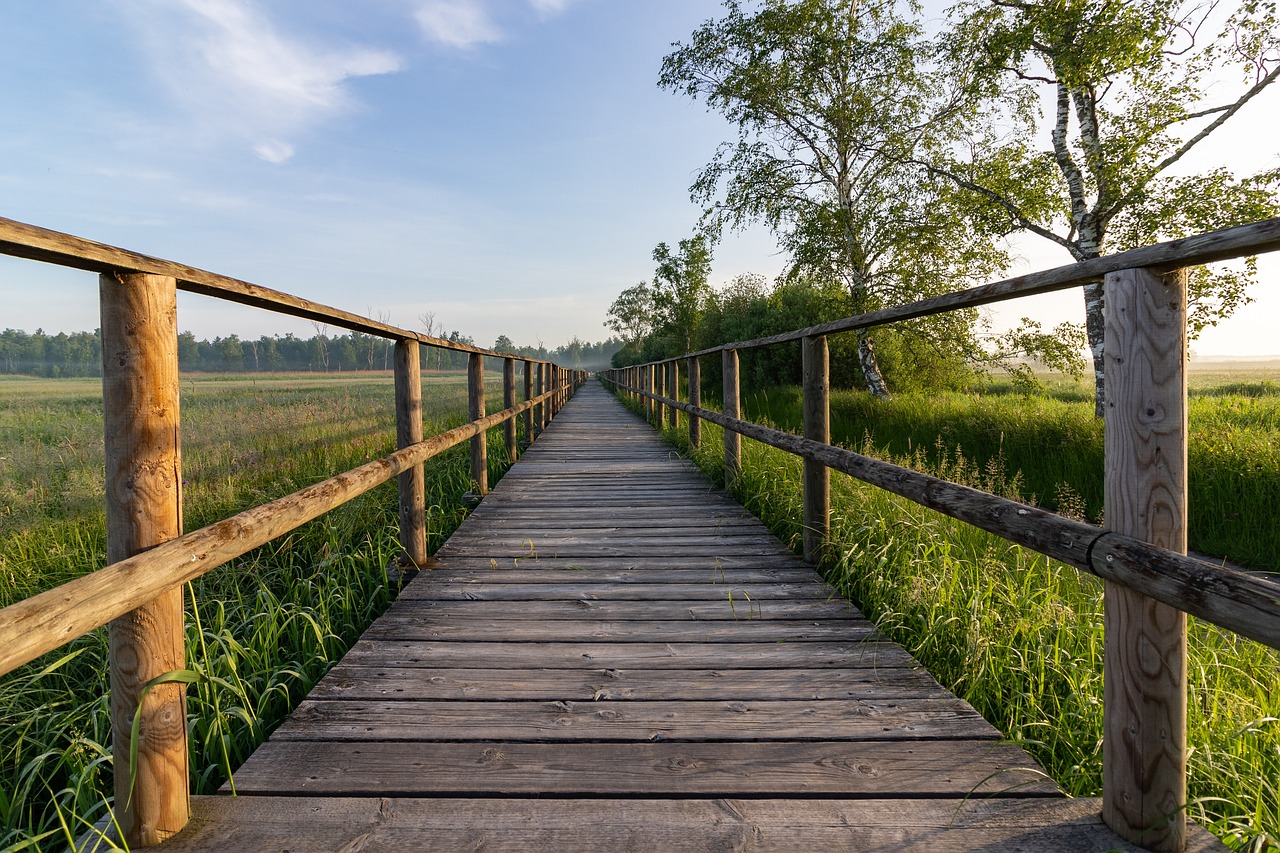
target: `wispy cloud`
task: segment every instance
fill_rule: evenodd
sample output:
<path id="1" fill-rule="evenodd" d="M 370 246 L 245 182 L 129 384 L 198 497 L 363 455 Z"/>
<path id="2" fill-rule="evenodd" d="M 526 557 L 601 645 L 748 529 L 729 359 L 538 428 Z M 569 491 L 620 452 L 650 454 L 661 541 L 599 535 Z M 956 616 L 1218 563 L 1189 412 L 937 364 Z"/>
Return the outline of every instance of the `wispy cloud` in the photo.
<path id="1" fill-rule="evenodd" d="M 348 108 L 353 102 L 345 84 L 350 78 L 398 72 L 403 61 L 393 52 L 359 47 L 317 45 L 280 31 L 254 2 L 240 0 L 120 0 L 143 39 L 158 76 L 165 81 L 205 134 L 237 133 L 264 160 L 281 164 L 292 157 L 296 146 L 288 139 L 310 126 Z"/>
<path id="2" fill-rule="evenodd" d="M 559 14 L 565 11 L 574 0 L 529 0 L 530 6 L 541 15 L 546 16 L 550 16 Z"/>
<path id="3" fill-rule="evenodd" d="M 502 41 L 503 35 L 484 6 L 474 0 L 431 0 L 418 8 L 415 16 L 426 38 L 454 47 L 466 48 L 478 44 Z"/>

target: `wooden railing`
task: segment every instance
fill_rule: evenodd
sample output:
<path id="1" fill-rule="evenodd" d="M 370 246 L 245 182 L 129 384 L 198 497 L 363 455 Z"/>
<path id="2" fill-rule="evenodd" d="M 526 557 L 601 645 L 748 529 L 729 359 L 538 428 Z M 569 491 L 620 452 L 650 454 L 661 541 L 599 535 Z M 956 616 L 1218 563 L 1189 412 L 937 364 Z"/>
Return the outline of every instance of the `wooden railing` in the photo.
<path id="1" fill-rule="evenodd" d="M 1280 218 L 1138 249 L 760 339 L 725 344 L 664 361 L 606 371 L 602 378 L 642 404 L 647 417 L 676 426 L 677 411 L 688 412 L 690 443 L 700 443 L 699 419 L 724 427 L 725 479 L 731 483 L 742 470 L 740 435 L 803 457 L 803 550 L 807 559 L 816 560 L 830 531 L 829 469 L 840 471 L 1105 579 L 1104 726 L 1103 818 L 1119 835 L 1151 849 L 1181 851 L 1186 843 L 1186 613 L 1280 649 L 1280 583 L 1186 557 L 1187 500 L 1186 267 L 1280 249 Z M 827 335 L 1078 286 L 1102 279 L 1106 287 L 1105 529 L 857 454 L 830 444 Z M 796 340 L 803 342 L 803 437 L 741 420 L 738 351 Z M 723 412 L 702 408 L 699 358 L 720 353 L 723 367 Z M 687 364 L 689 401 L 678 400 L 678 364 Z"/>
<path id="2" fill-rule="evenodd" d="M 145 688 L 158 677 L 185 667 L 182 585 L 398 476 L 400 539 L 407 562 L 418 567 L 428 564 L 424 518 L 424 461 L 464 441 L 471 441 L 471 474 L 480 495 L 488 491 L 486 430 L 505 424 L 505 450 L 512 461 L 518 454 L 516 421 L 521 415 L 528 440 L 541 431 L 587 375 L 552 363 L 434 338 L 249 283 L 0 218 L 0 253 L 100 273 L 107 506 L 107 567 L 0 610 L 0 676 L 109 622 L 111 713 L 115 767 L 115 817 L 129 846 L 151 846 L 178 832 L 189 820 L 185 692 L 177 682 Z M 176 291 L 199 293 L 395 340 L 395 415 L 397 452 L 189 534 L 182 535 Z M 469 424 L 425 439 L 422 432 L 420 345 L 469 353 Z M 486 415 L 484 357 L 503 358 L 503 410 Z M 141 701 L 141 720 L 132 777 L 130 761 L 133 721 Z M 523 361 L 523 401 L 517 403 L 515 361 Z"/>

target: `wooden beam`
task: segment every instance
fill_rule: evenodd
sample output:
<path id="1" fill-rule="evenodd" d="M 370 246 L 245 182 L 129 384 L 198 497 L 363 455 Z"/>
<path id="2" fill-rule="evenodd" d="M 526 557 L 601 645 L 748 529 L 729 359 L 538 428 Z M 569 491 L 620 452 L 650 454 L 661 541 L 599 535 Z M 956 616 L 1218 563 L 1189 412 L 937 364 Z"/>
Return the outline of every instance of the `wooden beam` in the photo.
<path id="1" fill-rule="evenodd" d="M 802 344 L 803 429 L 805 438 L 825 445 L 830 443 L 829 406 L 829 357 L 826 336 L 804 337 Z M 805 559 L 810 562 L 818 562 L 829 538 L 830 522 L 830 488 L 829 469 L 819 461 L 806 458 L 803 462 L 803 551 Z"/>
<path id="2" fill-rule="evenodd" d="M 107 562 L 117 563 L 182 535 L 182 499 L 176 304 L 176 281 L 170 276 L 104 273 L 100 277 L 106 479 Z M 155 846 L 180 831 L 190 819 L 185 689 L 180 683 L 163 684 L 146 691 L 148 683 L 162 674 L 186 668 L 183 589 L 177 587 L 134 601 L 136 609 L 113 620 L 109 629 L 112 740 L 114 760 L 115 816 L 130 847 Z M 140 705 L 141 724 L 136 745 L 132 736 L 132 724 Z M 131 750 L 136 750 L 136 762 L 131 766 Z"/>
<path id="3" fill-rule="evenodd" d="M 523 362 L 523 374 L 524 396 L 526 402 L 534 398 L 534 382 L 533 377 L 534 363 L 526 358 Z M 532 444 L 535 436 L 534 427 L 533 410 L 529 409 L 524 414 L 523 419 L 526 444 Z"/>
<path id="4" fill-rule="evenodd" d="M 473 352 L 469 355 L 468 370 L 468 390 L 469 416 L 471 420 L 475 421 L 485 416 L 484 356 Z M 482 496 L 488 493 L 487 454 L 487 434 L 482 432 L 471 439 L 471 475 L 475 485 L 476 495 Z"/>
<path id="5" fill-rule="evenodd" d="M 689 394 L 689 403 L 696 408 L 701 406 L 700 360 L 696 357 L 690 357 L 687 361 L 688 384 Z M 689 439 L 691 447 L 696 448 L 700 446 L 701 437 L 700 420 L 696 415 L 689 415 Z"/>
<path id="6" fill-rule="evenodd" d="M 736 420 L 741 418 L 738 351 L 731 349 L 725 349 L 722 354 L 722 375 L 723 413 L 726 417 Z M 729 427 L 725 427 L 723 435 L 724 451 L 724 472 L 726 488 L 730 488 L 741 472 L 742 466 L 740 433 Z"/>
<path id="7" fill-rule="evenodd" d="M 679 359 L 673 359 L 667 363 L 666 378 L 666 384 L 669 391 L 669 396 L 674 399 L 679 399 Z M 667 409 L 667 425 L 674 430 L 679 428 L 679 409 L 673 406 Z"/>
<path id="8" fill-rule="evenodd" d="M 516 404 L 515 358 L 503 358 L 503 375 L 504 409 L 513 408 Z M 505 447 L 509 463 L 514 463 L 518 456 L 519 451 L 517 439 L 517 422 L 513 419 L 504 424 Z"/>
<path id="9" fill-rule="evenodd" d="M 423 436 L 420 361 L 420 346 L 416 340 L 401 340 L 396 342 L 394 355 L 397 449 L 404 449 L 422 441 Z M 425 482 L 423 468 L 419 463 L 398 476 L 400 541 L 407 564 L 420 568 L 428 564 L 425 516 Z"/>
<path id="10" fill-rule="evenodd" d="M 1136 268 L 1106 275 L 1105 519 L 1107 528 L 1177 553 L 1186 553 L 1187 508 L 1186 313 L 1186 272 L 1162 274 Z M 1120 836 L 1156 851 L 1182 851 L 1186 839 L 1186 613 L 1108 580 L 1105 587 L 1103 819 Z"/>

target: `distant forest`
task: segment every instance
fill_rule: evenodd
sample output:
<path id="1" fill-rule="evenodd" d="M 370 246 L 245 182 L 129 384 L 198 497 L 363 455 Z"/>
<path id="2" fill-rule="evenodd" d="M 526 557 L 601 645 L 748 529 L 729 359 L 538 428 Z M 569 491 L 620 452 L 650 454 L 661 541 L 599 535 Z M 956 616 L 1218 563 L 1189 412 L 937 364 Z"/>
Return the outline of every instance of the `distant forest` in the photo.
<path id="1" fill-rule="evenodd" d="M 199 341 L 190 331 L 178 335 L 179 369 L 190 372 L 266 372 L 289 371 L 339 372 L 392 369 L 393 342 L 356 332 L 332 336 L 323 333 L 304 339 L 291 334 L 244 339 L 234 335 Z M 103 370 L 100 331 L 46 334 L 41 328 L 30 334 L 20 330 L 6 329 L 0 333 L 0 374 L 22 374 L 46 377 L 99 376 Z M 492 348 L 530 358 L 549 359 L 567 367 L 589 370 L 604 368 L 623 343 L 614 337 L 594 344 L 576 338 L 556 348 L 515 346 L 504 334 Z M 423 346 L 423 369 L 465 369 L 467 354 Z M 455 331 L 445 336 L 453 342 L 475 345 L 474 340 Z"/>

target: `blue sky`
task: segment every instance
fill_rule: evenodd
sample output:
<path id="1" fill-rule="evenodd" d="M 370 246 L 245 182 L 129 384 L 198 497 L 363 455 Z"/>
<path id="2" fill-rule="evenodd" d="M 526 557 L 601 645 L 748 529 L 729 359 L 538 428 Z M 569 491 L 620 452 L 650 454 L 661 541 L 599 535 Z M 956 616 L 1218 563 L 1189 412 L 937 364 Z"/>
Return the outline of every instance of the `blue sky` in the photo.
<path id="1" fill-rule="evenodd" d="M 656 87 L 659 62 L 670 46 L 720 9 L 716 0 L 282 0 L 17 0 L 0 5 L 0 215 L 187 263 L 414 328 L 423 312 L 487 345 L 502 333 L 521 343 L 603 338 L 605 309 L 620 290 L 652 274 L 651 248 L 689 235 L 699 212 L 688 200 L 687 184 L 732 129 L 699 106 Z M 0 258 L 1 327 L 72 331 L 98 326 L 94 275 Z M 179 324 L 201 335 L 312 332 L 308 323 L 184 295 Z M 1199 351 L 1248 354 L 1279 352 L 1280 298 L 1268 293 L 1236 326 L 1201 340 Z M 768 236 L 754 231 L 718 247 L 714 283 L 750 270 L 772 276 L 782 265 Z M 1249 154 L 1253 167 L 1276 161 L 1275 133 L 1266 131 L 1259 109 Z M 1078 296 L 1070 295 L 1016 313 L 1041 313 L 1047 321 L 1079 318 Z M 1063 263 L 1065 258 L 1049 248 L 1026 244 L 1027 269 Z"/>

